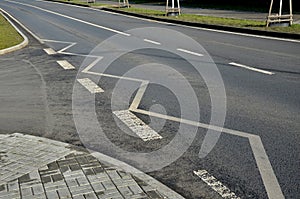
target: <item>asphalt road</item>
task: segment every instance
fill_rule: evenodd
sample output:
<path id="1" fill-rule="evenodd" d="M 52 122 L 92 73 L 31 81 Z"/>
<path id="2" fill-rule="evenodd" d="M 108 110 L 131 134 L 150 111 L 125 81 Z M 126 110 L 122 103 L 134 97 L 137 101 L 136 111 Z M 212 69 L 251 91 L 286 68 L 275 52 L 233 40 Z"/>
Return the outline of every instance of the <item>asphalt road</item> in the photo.
<path id="1" fill-rule="evenodd" d="M 145 171 L 187 198 L 222 198 L 204 181 L 192 171 L 206 170 L 238 196 L 244 198 L 282 198 L 281 190 L 285 198 L 297 198 L 300 194 L 300 146 L 299 102 L 300 92 L 300 41 L 273 39 L 165 24 L 89 9 L 42 1 L 31 1 L 27 0 L 9 1 L 0 0 L 0 6 L 23 24 L 42 41 L 43 45 L 31 38 L 31 46 L 23 50 L 1 58 L 1 122 L 0 128 L 3 133 L 20 131 L 24 133 L 35 134 L 77 144 L 82 144 L 128 162 Z M 124 120 L 138 117 L 161 135 L 162 139 L 144 141 L 136 136 Z M 92 94 L 86 88 L 95 89 L 90 83 L 85 89 L 77 80 L 86 78 L 97 83 L 99 93 Z M 119 119 L 114 111 L 127 110 L 130 105 L 134 115 Z M 64 70 L 55 62 L 59 60 L 66 60 L 74 66 L 76 70 Z M 224 129 L 220 135 L 214 127 L 221 124 L 225 112 Z M 42 48 L 51 48 L 58 53 L 48 56 Z M 209 153 L 199 158 L 199 150 Z M 103 59 L 91 66 L 99 55 Z M 147 87 L 140 87 L 142 81 Z M 178 123 L 178 118 L 186 119 Z M 211 123 L 210 127 L 203 125 Z"/>

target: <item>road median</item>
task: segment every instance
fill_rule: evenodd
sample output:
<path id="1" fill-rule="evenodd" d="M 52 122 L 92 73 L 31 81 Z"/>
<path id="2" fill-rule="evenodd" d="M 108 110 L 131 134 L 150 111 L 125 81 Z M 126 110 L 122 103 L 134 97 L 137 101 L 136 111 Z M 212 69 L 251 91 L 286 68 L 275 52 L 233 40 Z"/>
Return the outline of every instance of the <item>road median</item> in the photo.
<path id="1" fill-rule="evenodd" d="M 20 49 L 24 47 L 28 44 L 28 39 L 12 22 L 4 13 L 4 12 L 1 8 L 0 11 L 0 55 L 15 51 Z"/>

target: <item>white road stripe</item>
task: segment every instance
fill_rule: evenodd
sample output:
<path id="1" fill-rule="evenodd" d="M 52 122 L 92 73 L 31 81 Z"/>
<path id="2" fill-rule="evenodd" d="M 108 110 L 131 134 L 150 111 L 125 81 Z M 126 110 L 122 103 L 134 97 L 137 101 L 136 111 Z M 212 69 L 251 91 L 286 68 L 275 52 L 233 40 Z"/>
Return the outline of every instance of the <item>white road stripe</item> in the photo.
<path id="1" fill-rule="evenodd" d="M 30 7 L 50 13 L 56 15 L 73 20 L 79 22 L 92 26 L 103 29 L 109 31 L 126 36 L 130 36 L 130 34 L 120 31 L 110 28 L 96 24 L 89 22 L 76 18 L 67 15 L 61 14 L 56 12 L 41 8 L 37 6 L 35 6 L 28 4 L 19 2 L 4 0 L 8 2 L 9 2 L 26 6 Z"/>
<path id="2" fill-rule="evenodd" d="M 230 64 L 231 65 L 243 68 L 257 72 L 269 75 L 274 75 L 275 73 L 260 69 L 259 69 L 252 67 L 251 67 L 244 65 L 232 62 L 228 64 Z"/>
<path id="3" fill-rule="evenodd" d="M 187 50 L 179 48 L 176 50 L 183 52 L 193 55 L 198 56 L 203 56 L 203 54 L 198 53 Z"/>
<path id="4" fill-rule="evenodd" d="M 197 170 L 199 171 L 194 171 L 194 174 L 198 176 L 203 181 L 220 195 L 221 195 L 221 197 L 228 199 L 240 199 L 240 197 L 237 197 L 235 193 L 232 192 L 229 188 L 224 185 L 213 176 L 209 174 L 206 170 Z"/>
<path id="5" fill-rule="evenodd" d="M 121 111 L 115 111 L 113 112 L 116 117 L 117 117 L 127 126 L 137 135 L 144 141 L 148 141 L 153 140 L 162 139 L 162 136 L 161 136 L 155 131 L 147 125 L 141 120 L 128 110 L 123 110 Z"/>
<path id="6" fill-rule="evenodd" d="M 48 55 L 52 55 L 57 53 L 51 48 L 45 48 L 47 49 L 43 49 Z"/>
<path id="7" fill-rule="evenodd" d="M 92 94 L 99 93 L 103 92 L 105 91 L 101 88 L 91 80 L 88 78 L 85 78 L 81 79 L 77 79 L 78 82 L 88 90 L 90 91 L 88 92 L 94 93 Z"/>
<path id="8" fill-rule="evenodd" d="M 60 66 L 66 70 L 76 69 L 75 68 L 75 67 L 67 61 L 65 60 L 60 60 L 56 62 L 60 65 Z"/>
<path id="9" fill-rule="evenodd" d="M 151 40 L 147 39 L 144 39 L 145 42 L 151 43 L 157 45 L 161 45 L 161 43 Z"/>

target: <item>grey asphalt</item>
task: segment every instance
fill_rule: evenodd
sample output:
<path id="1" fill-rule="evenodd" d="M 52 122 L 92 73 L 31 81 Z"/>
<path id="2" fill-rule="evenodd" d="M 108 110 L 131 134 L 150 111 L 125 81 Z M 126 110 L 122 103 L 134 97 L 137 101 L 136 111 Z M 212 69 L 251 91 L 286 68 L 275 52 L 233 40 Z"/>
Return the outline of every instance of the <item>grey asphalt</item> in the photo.
<path id="1" fill-rule="evenodd" d="M 224 127 L 251 133 L 260 136 L 285 198 L 296 198 L 299 194 L 299 136 L 299 129 L 300 64 L 299 42 L 285 41 L 232 34 L 159 23 L 121 16 L 105 12 L 40 1 L 23 1 L 18 1 L 103 26 L 122 31 L 140 27 L 163 27 L 186 34 L 202 45 L 216 64 L 222 76 L 225 85 L 227 100 L 226 120 Z M 79 145 L 80 141 L 73 122 L 71 105 L 73 85 L 77 71 L 67 71 L 57 68 L 56 59 L 66 59 L 78 69 L 83 59 L 82 57 L 62 55 L 48 56 L 34 43 L 26 49 L 1 57 L 1 70 L 6 78 L 1 78 L 1 102 L 1 131 L 7 133 L 21 130 L 25 133 L 36 134 Z M 223 133 L 213 150 L 206 158 L 199 159 L 198 154 L 206 130 L 200 128 L 190 148 L 175 162 L 157 171 L 150 172 L 149 174 L 178 192 L 187 198 L 218 198 L 217 194 L 194 174 L 194 170 L 205 169 L 242 198 L 268 198 L 247 139 Z M 42 39 L 76 42 L 78 43 L 67 52 L 87 54 L 98 44 L 114 34 L 110 31 L 47 12 L 36 8 L 7 1 L 0 1 L 0 7 L 11 14 Z M 208 123 L 210 115 L 210 100 L 206 86 L 200 76 L 195 73 L 185 61 L 169 53 L 148 49 L 125 55 L 113 63 L 107 71 L 114 74 L 122 74 L 138 64 L 153 62 L 164 63 L 171 66 L 184 75 L 191 83 L 199 98 L 202 122 Z M 110 78 L 101 78 L 99 84 L 106 92 L 101 95 L 96 95 L 96 109 L 98 120 L 112 142 L 129 151 L 146 151 L 157 150 L 171 140 L 178 129 L 178 123 L 168 121 L 160 132 L 166 139 L 158 143 L 144 143 L 140 140 L 125 136 L 114 120 L 111 110 L 111 97 L 116 81 Z M 156 85 L 151 85 L 142 100 L 141 107 L 146 110 L 154 104 L 159 103 L 164 106 L 168 114 L 176 116 L 180 115 L 178 103 L 169 91 Z M 88 137 L 86 145 L 109 155 L 117 156 L 101 146 L 101 141 L 97 140 L 96 128 L 95 134 Z M 230 61 L 274 72 L 272 76 L 262 74 L 229 65 Z M 48 42 L 44 44 L 56 50 L 63 48 L 63 44 Z M 149 118 L 138 114 L 145 122 L 149 122 Z M 15 60 L 13 65 L 7 64 L 9 59 Z M 93 80 L 97 78 L 92 75 L 85 75 Z M 40 70 L 36 73 L 32 66 Z M 23 118 L 30 119 L 25 123 Z M 102 69 L 95 67 L 94 71 Z M 87 96 L 86 90 L 81 90 Z"/>

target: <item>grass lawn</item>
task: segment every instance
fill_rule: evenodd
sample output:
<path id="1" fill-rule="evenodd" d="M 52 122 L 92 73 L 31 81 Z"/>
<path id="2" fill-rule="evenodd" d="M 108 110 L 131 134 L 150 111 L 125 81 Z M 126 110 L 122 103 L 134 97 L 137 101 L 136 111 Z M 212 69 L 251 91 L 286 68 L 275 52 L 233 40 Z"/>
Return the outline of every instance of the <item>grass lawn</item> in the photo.
<path id="1" fill-rule="evenodd" d="M 24 40 L 23 39 L 19 34 L 11 25 L 0 13 L 0 50 L 3 49 L 10 47 L 11 47 L 20 43 Z"/>

